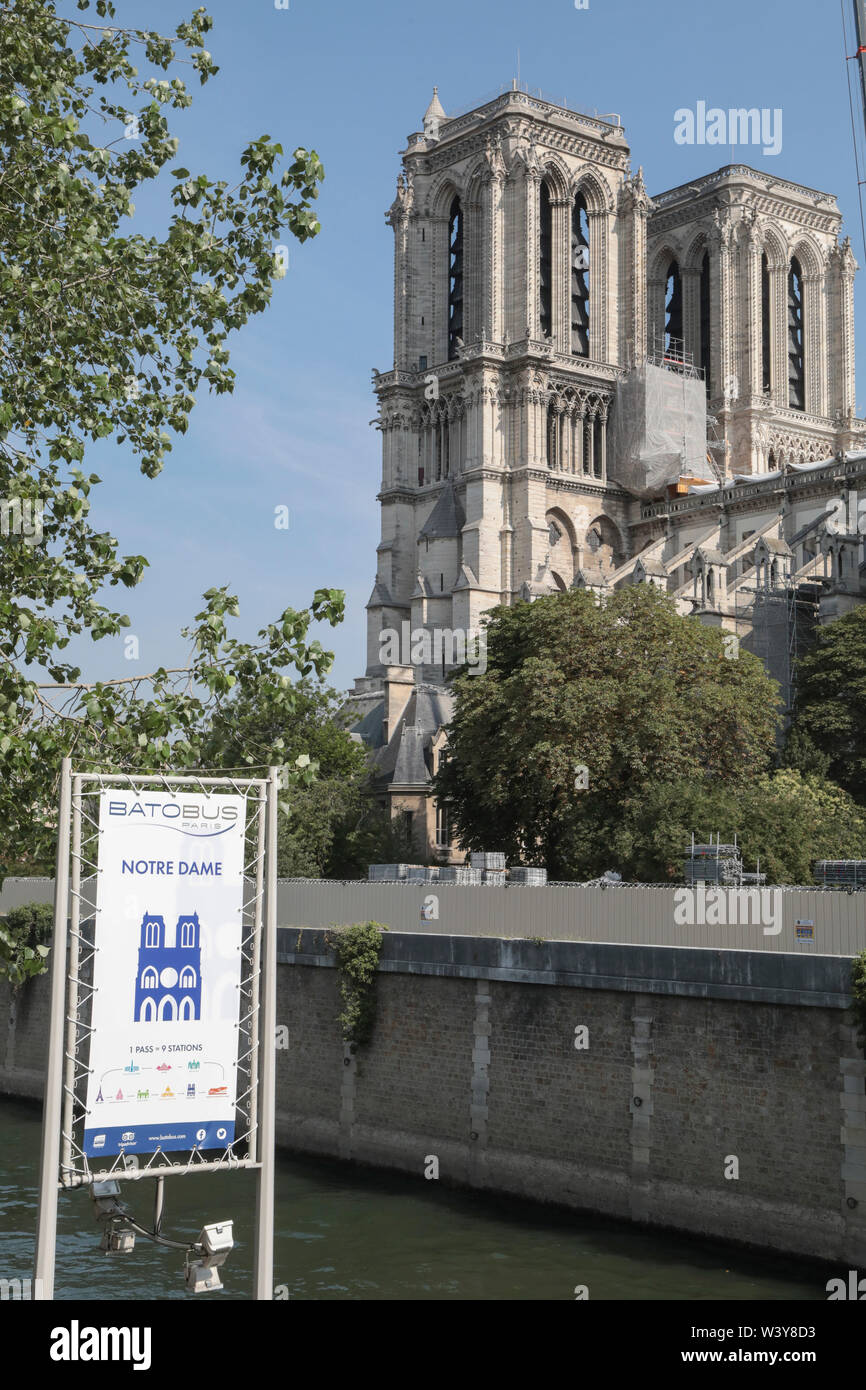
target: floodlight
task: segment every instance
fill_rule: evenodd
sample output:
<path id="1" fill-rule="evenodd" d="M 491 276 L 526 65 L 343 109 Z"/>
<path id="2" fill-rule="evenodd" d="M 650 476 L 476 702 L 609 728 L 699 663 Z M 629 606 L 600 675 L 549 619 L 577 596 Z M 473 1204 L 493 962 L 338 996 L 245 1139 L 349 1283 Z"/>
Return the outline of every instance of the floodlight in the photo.
<path id="1" fill-rule="evenodd" d="M 127 1210 L 119 1200 L 120 1196 L 120 1184 L 116 1179 L 91 1182 L 91 1196 L 94 1203 L 96 1221 L 102 1221 L 124 1215 Z"/>
<path id="2" fill-rule="evenodd" d="M 121 1190 L 119 1181 L 112 1179 L 96 1181 L 91 1182 L 91 1192 L 94 1199 L 98 1198 L 119 1197 Z"/>
<path id="3" fill-rule="evenodd" d="M 199 1241 L 208 1256 L 222 1255 L 224 1260 L 233 1247 L 233 1221 L 220 1222 L 204 1226 L 199 1237 Z"/>
<path id="4" fill-rule="evenodd" d="M 203 1227 L 197 1243 L 204 1252 L 203 1257 L 191 1258 L 192 1252 L 188 1254 L 184 1272 L 186 1287 L 194 1293 L 219 1290 L 223 1288 L 219 1271 L 233 1247 L 232 1221 L 208 1224 Z"/>

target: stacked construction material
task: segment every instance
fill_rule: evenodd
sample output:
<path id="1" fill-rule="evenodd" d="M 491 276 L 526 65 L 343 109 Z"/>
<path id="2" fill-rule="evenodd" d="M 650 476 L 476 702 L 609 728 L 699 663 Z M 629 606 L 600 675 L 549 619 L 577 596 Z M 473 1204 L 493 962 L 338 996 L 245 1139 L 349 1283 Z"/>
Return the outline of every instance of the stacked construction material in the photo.
<path id="1" fill-rule="evenodd" d="M 439 871 L 439 882 L 446 882 L 467 885 L 477 885 L 482 883 L 482 870 L 476 867 L 464 866 L 442 866 Z"/>
<path id="2" fill-rule="evenodd" d="M 545 867 L 518 866 L 510 868 L 509 877 L 511 883 L 527 886 L 545 886 L 547 882 L 547 871 Z"/>
<path id="3" fill-rule="evenodd" d="M 547 882 L 547 870 L 542 867 L 516 867 L 507 872 L 504 853 L 494 852 L 475 852 L 471 852 L 471 864 L 458 866 L 426 866 L 407 864 L 369 865 L 367 878 L 372 882 L 400 882 L 415 884 L 435 882 L 471 885 L 505 886 L 508 879 L 513 883 L 529 886 L 544 886 Z"/>
<path id="4" fill-rule="evenodd" d="M 470 855 L 471 867 L 484 871 L 505 872 L 506 862 L 504 853 L 496 852 L 486 852 L 472 851 Z"/>
<path id="5" fill-rule="evenodd" d="M 866 860 L 820 860 L 814 864 L 814 877 L 816 882 L 826 887 L 866 888 Z"/>
<path id="6" fill-rule="evenodd" d="M 368 880 L 381 882 L 392 881 L 407 881 L 410 869 L 415 871 L 423 866 L 403 864 L 382 864 L 380 865 L 369 865 L 368 870 Z"/>

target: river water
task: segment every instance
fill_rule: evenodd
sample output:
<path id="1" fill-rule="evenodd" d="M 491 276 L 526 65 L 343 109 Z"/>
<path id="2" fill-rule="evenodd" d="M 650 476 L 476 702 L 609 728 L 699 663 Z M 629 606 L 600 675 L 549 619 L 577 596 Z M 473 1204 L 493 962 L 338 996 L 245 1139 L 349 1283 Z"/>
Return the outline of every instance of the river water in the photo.
<path id="1" fill-rule="evenodd" d="M 442 1187 L 439 1183 L 337 1163 L 280 1155 L 276 1177 L 275 1282 L 293 1300 L 574 1300 L 576 1285 L 586 1285 L 591 1300 L 826 1300 L 827 1269 L 789 1259 L 756 1256 L 697 1240 L 641 1231 L 620 1223 Z M 99 1231 L 86 1190 L 61 1194 L 55 1295 L 60 1299 L 185 1299 L 182 1251 L 158 1249 L 139 1236 L 133 1253 L 107 1258 L 98 1251 Z M 40 1110 L 32 1103 L 0 1099 L 0 1279 L 32 1276 L 40 1136 Z M 241 1172 L 166 1179 L 165 1236 L 193 1240 L 204 1223 L 234 1219 L 235 1248 L 223 1270 L 224 1291 L 206 1298 L 248 1299 L 252 1291 L 252 1231 L 254 1175 Z M 124 1197 L 140 1223 L 149 1226 L 154 1183 L 124 1184 Z"/>

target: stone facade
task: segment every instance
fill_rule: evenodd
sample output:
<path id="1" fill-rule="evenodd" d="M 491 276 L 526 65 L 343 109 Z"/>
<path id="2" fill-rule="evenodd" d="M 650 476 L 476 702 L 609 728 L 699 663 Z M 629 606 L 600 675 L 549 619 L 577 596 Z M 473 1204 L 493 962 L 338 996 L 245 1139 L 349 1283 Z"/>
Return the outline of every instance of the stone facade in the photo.
<path id="1" fill-rule="evenodd" d="M 829 620 L 861 599 L 862 544 L 854 513 L 840 514 L 839 489 L 866 491 L 866 424 L 854 416 L 853 257 L 834 197 L 737 164 L 650 199 L 640 169 L 634 175 L 623 127 L 514 91 L 450 120 L 435 93 L 420 131 L 410 135 L 388 219 L 395 237 L 393 369 L 375 376 L 383 450 L 377 578 L 368 606 L 367 670 L 350 697 L 395 811 L 413 814 L 420 849 L 448 842 L 427 790 L 450 704 L 442 683 L 460 661 L 452 642 L 433 650 L 435 634 L 470 642 L 490 608 L 580 586 L 602 595 L 623 583 L 649 582 L 673 595 L 683 612 L 735 634 L 762 652 L 790 698 L 790 669 L 769 652 L 786 645 L 771 597 L 808 585 L 818 620 Z M 390 792 L 396 765 L 415 771 Z M 409 705 L 412 691 L 441 693 Z M 421 632 L 431 639 L 415 653 L 411 641 Z"/>

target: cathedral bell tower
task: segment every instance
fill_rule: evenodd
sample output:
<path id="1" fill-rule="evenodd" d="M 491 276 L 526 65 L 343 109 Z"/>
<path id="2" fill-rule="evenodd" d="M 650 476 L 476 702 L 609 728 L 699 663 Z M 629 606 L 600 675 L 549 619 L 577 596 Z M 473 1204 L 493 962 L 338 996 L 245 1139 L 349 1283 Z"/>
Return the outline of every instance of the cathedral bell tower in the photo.
<path id="1" fill-rule="evenodd" d="M 642 356 L 646 337 L 645 292 L 646 225 L 649 206 L 641 175 L 631 177 L 625 133 L 615 118 L 590 117 L 532 96 L 515 88 L 462 116 L 448 117 L 435 91 L 420 132 L 410 135 L 394 201 L 386 217 L 395 237 L 394 367 L 375 378 L 383 452 L 378 576 L 368 607 L 367 677 L 383 676 L 382 633 L 402 626 L 477 630 L 482 613 L 501 603 L 510 604 L 543 573 L 553 589 L 573 585 L 586 549 L 603 533 L 605 558 L 612 569 L 623 553 L 627 498 L 611 476 L 611 411 L 618 374 Z M 438 672 L 428 665 L 419 675 L 434 680 Z"/>

